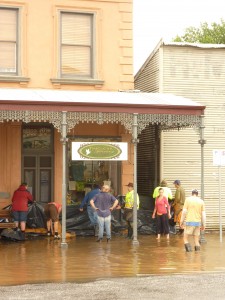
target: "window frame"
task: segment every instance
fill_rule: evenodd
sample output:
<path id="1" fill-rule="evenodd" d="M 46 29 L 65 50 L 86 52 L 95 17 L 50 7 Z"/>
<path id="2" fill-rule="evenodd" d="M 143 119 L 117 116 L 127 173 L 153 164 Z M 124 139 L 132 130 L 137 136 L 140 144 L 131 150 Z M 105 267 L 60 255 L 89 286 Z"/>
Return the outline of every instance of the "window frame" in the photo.
<path id="1" fill-rule="evenodd" d="M 68 80 L 68 81 L 76 79 L 81 80 L 87 80 L 94 79 L 95 77 L 95 59 L 94 61 L 95 53 L 95 29 L 96 17 L 94 12 L 89 12 L 73 11 L 61 10 L 59 14 L 60 19 L 59 26 L 60 27 L 59 34 L 59 78 L 62 80 Z M 63 47 L 62 38 L 62 16 L 63 14 L 74 15 L 79 15 L 90 16 L 90 25 L 91 23 L 90 30 L 91 41 L 90 46 L 90 57 L 89 74 L 83 74 L 85 75 L 79 74 L 68 74 L 70 75 L 63 74 L 62 69 L 62 45 Z"/>
<path id="2" fill-rule="evenodd" d="M 0 10 L 16 11 L 16 33 L 15 31 L 16 36 L 15 45 L 16 49 L 15 54 L 15 72 L 4 72 L 0 70 L 0 76 L 10 76 L 8 77 L 18 76 L 20 72 L 19 71 L 20 63 L 19 59 L 20 55 L 20 42 L 19 33 L 20 15 L 20 8 L 18 7 L 10 7 L 0 6 Z M 7 43 L 12 41 L 1 41 L 0 39 L 0 42 L 7 42 Z"/>

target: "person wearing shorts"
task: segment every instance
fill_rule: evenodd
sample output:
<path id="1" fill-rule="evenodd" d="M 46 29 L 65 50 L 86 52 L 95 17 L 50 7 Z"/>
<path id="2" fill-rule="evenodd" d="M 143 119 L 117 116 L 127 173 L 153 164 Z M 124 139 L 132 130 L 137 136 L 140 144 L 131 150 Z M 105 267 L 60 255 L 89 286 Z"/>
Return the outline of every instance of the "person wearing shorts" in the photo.
<path id="1" fill-rule="evenodd" d="M 25 235 L 26 223 L 28 211 L 28 204 L 29 202 L 33 202 L 33 197 L 29 191 L 27 190 L 28 186 L 26 182 L 23 182 L 19 187 L 14 193 L 12 199 L 12 210 L 15 226 L 16 226 L 14 230 L 17 231 L 19 227 L 25 240 Z"/>
<path id="2" fill-rule="evenodd" d="M 206 219 L 205 208 L 204 201 L 198 197 L 198 192 L 196 189 L 192 191 L 192 196 L 187 198 L 185 201 L 181 217 L 180 223 L 180 227 L 185 229 L 184 230 L 184 242 L 185 250 L 188 252 L 192 251 L 191 245 L 190 244 L 188 240 L 189 236 L 192 235 L 194 236 L 195 250 L 195 251 L 199 251 L 200 250 L 200 246 L 199 241 L 200 231 L 205 229 Z"/>
<path id="3" fill-rule="evenodd" d="M 51 236 L 51 229 L 53 224 L 54 236 L 55 239 L 60 239 L 60 235 L 58 233 L 58 229 L 59 215 L 62 209 L 62 205 L 58 203 L 54 202 L 51 202 L 44 206 L 44 212 L 47 219 L 47 235 L 50 236 Z"/>

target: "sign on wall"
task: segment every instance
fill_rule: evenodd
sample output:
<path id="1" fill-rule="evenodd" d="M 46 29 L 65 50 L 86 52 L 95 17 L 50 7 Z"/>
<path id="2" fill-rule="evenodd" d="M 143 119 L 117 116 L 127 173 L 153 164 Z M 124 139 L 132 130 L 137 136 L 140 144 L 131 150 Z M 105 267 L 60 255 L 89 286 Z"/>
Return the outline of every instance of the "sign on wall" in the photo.
<path id="1" fill-rule="evenodd" d="M 216 166 L 225 166 L 225 150 L 220 150 L 216 149 L 218 150 L 213 150 L 213 165 Z"/>
<path id="2" fill-rule="evenodd" d="M 72 160 L 102 160 L 100 161 L 109 160 L 120 161 L 127 160 L 128 158 L 128 150 L 127 143 L 123 142 L 117 142 L 113 143 L 105 142 L 72 142 Z"/>

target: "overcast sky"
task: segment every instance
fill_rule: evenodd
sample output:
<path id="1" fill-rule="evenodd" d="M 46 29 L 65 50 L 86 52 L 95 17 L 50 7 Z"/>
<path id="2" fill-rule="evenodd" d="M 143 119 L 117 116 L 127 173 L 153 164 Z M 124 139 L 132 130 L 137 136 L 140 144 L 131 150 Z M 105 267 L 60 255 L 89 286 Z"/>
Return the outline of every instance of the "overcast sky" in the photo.
<path id="1" fill-rule="evenodd" d="M 169 41 L 177 35 L 181 35 L 184 33 L 184 29 L 191 26 L 199 27 L 201 23 L 206 22 L 210 24 L 213 22 L 219 22 L 222 17 L 225 21 L 225 0 L 133 0 L 133 22 L 134 37 L 134 73 L 135 75 L 162 37 L 165 41 Z"/>

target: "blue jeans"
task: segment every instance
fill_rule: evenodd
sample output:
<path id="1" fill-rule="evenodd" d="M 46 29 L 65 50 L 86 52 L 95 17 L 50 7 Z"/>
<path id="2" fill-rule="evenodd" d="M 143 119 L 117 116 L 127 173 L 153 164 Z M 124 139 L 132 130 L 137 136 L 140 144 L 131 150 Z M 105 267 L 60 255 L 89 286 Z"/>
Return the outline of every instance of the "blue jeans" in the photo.
<path id="1" fill-rule="evenodd" d="M 105 227 L 106 232 L 106 236 L 109 240 L 111 237 L 111 214 L 107 217 L 103 217 L 97 216 L 98 220 L 99 227 L 99 231 L 98 238 L 101 239 L 103 238 L 104 228 Z"/>
<path id="2" fill-rule="evenodd" d="M 87 212 L 90 220 L 93 226 L 97 225 L 98 223 L 97 215 L 96 211 L 90 206 L 87 206 Z"/>

